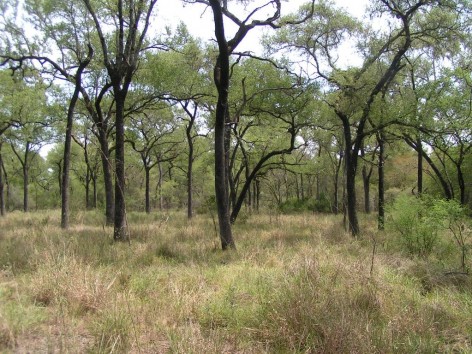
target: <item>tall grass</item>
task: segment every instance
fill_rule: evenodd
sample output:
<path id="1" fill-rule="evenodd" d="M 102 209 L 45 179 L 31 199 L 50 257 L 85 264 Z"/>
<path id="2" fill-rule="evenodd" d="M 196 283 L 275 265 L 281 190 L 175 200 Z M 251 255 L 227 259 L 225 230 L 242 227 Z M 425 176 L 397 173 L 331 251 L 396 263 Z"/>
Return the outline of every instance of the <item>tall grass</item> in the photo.
<path id="1" fill-rule="evenodd" d="M 221 252 L 210 216 L 200 215 L 189 222 L 181 213 L 132 214 L 128 217 L 132 239 L 130 244 L 111 242 L 112 230 L 103 225 L 103 218 L 92 211 L 76 215 L 69 231 L 59 229 L 59 212 L 14 213 L 0 219 L 0 249 L 8 251 L 0 253 L 0 351 L 24 352 L 177 353 L 313 353 L 468 352 L 472 351 L 472 286 L 468 275 L 446 275 L 446 265 L 437 262 L 438 258 L 410 258 L 391 247 L 393 234 L 377 234 L 374 220 L 365 219 L 367 234 L 357 241 L 345 233 L 340 219 L 329 215 L 252 215 L 234 229 L 238 252 Z M 372 239 L 377 241 L 376 252 L 372 252 Z"/>

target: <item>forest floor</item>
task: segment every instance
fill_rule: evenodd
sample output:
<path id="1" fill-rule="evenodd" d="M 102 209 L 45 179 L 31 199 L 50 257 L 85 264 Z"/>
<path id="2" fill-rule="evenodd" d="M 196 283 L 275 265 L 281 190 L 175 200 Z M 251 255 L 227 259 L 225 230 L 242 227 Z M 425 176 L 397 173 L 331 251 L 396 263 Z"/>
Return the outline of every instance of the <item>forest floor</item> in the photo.
<path id="1" fill-rule="evenodd" d="M 9 353 L 284 353 L 411 353 L 472 352 L 472 282 L 469 275 L 451 272 L 453 261 L 460 258 L 452 247 L 449 255 L 433 254 L 426 258 L 411 257 L 401 252 L 394 232 L 377 232 L 374 218 L 364 217 L 361 223 L 365 232 L 355 240 L 343 230 L 342 216 L 304 214 L 300 215 L 257 215 L 246 217 L 234 227 L 237 252 L 221 252 L 212 217 L 199 215 L 189 223 L 182 212 L 152 215 L 131 213 L 128 217 L 131 234 L 131 243 L 115 243 L 111 241 L 112 230 L 102 224 L 102 216 L 95 212 L 81 212 L 75 215 L 68 231 L 61 231 L 59 211 L 27 213 L 14 212 L 0 219 L 0 352 Z"/>

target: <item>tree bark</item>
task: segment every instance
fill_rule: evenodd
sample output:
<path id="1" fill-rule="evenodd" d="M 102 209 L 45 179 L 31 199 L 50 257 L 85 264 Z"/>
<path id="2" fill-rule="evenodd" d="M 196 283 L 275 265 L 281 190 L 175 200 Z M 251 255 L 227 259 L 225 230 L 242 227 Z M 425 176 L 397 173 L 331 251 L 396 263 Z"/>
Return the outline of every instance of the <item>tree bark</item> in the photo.
<path id="1" fill-rule="evenodd" d="M 215 121 L 215 189 L 221 244 L 223 250 L 232 249 L 236 249 L 235 244 L 233 239 L 229 215 L 228 181 L 227 174 L 227 152 L 225 148 L 226 128 L 225 124 L 227 115 L 228 103 L 229 77 L 229 56 L 230 54 L 225 36 L 223 17 L 221 6 L 219 0 L 209 0 L 213 11 L 215 27 L 215 33 L 218 43 L 219 53 L 214 70 L 214 79 L 215 85 L 218 91 L 218 98 Z"/>
<path id="2" fill-rule="evenodd" d="M 416 145 L 420 148 L 417 152 L 417 192 L 419 197 L 423 192 L 423 157 L 421 152 L 418 151 L 422 150 L 422 142 L 419 136 L 418 136 Z"/>
<path id="3" fill-rule="evenodd" d="M 150 168 L 146 166 L 144 167 L 145 171 L 145 210 L 147 214 L 150 214 L 151 210 L 150 197 Z"/>
<path id="4" fill-rule="evenodd" d="M 69 227 L 69 202 L 70 192 L 69 188 L 70 176 L 70 165 L 71 155 L 72 137 L 73 119 L 75 107 L 79 97 L 82 81 L 82 74 L 86 67 L 90 63 L 93 53 L 93 48 L 89 45 L 88 57 L 84 61 L 80 63 L 75 76 L 75 88 L 69 104 L 67 116 L 66 130 L 64 148 L 61 187 L 61 228 L 66 229 Z"/>
<path id="5" fill-rule="evenodd" d="M 385 153 L 385 147 L 384 149 L 385 141 L 382 131 L 377 134 L 377 139 L 379 146 L 378 169 L 378 180 L 379 178 L 378 185 L 378 230 L 384 230 L 385 220 L 385 180 L 384 175 Z"/>
<path id="6" fill-rule="evenodd" d="M 115 140 L 116 145 L 115 148 L 115 205 L 114 228 L 114 241 L 129 241 L 129 236 L 127 231 L 126 218 L 125 189 L 125 161 L 124 150 L 125 146 L 124 135 L 124 106 L 126 94 L 122 92 L 122 89 L 114 88 L 115 98 L 116 115 L 115 122 L 116 135 Z"/>
<path id="7" fill-rule="evenodd" d="M 197 110 L 197 104 L 193 113 L 193 114 L 188 111 L 186 107 L 184 107 L 188 114 L 190 118 L 187 126 L 185 131 L 189 152 L 188 150 L 187 171 L 187 218 L 190 220 L 193 216 L 193 173 L 194 151 L 194 144 L 192 134 L 192 130 L 195 122 Z"/>
<path id="8" fill-rule="evenodd" d="M 2 142 L 0 142 L 0 216 L 5 216 L 6 214 L 5 204 L 4 187 L 4 177 L 3 179 L 4 173 L 4 167 L 2 153 L 1 148 L 2 150 Z"/>
<path id="9" fill-rule="evenodd" d="M 28 213 L 29 209 L 29 187 L 28 189 L 29 183 L 29 167 L 27 163 L 25 162 L 22 167 L 23 173 L 23 211 Z"/>
<path id="10" fill-rule="evenodd" d="M 107 129 L 106 125 L 102 124 L 96 124 L 99 131 L 98 138 L 99 136 L 100 149 L 101 149 L 100 153 L 102 165 L 103 173 L 103 179 L 105 191 L 105 208 L 106 224 L 109 226 L 113 225 L 114 221 L 114 205 L 113 182 L 113 176 L 109 150 L 107 133 Z"/>

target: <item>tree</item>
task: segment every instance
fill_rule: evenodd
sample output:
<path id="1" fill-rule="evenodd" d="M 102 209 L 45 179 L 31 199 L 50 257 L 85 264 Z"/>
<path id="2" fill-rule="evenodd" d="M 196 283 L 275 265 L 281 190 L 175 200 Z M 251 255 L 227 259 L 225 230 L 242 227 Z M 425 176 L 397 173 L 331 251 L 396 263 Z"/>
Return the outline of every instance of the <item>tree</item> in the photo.
<path id="1" fill-rule="evenodd" d="M 98 10 L 97 5 L 90 0 L 83 0 L 89 14 L 92 18 L 99 38 L 103 63 L 107 72 L 113 92 L 115 104 L 115 197 L 114 240 L 121 241 L 129 239 L 126 225 L 125 186 L 125 102 L 143 50 L 146 44 L 145 40 L 155 5 L 157 0 L 144 1 L 140 0 L 125 2 L 119 0 L 111 12 Z M 111 36 L 107 35 L 106 31 L 111 19 L 117 25 Z"/>
<path id="2" fill-rule="evenodd" d="M 140 156 L 145 173 L 145 209 L 146 213 L 151 213 L 150 194 L 150 173 L 153 168 L 160 163 L 174 159 L 176 148 L 178 141 L 169 140 L 168 138 L 175 130 L 175 124 L 170 107 L 164 104 L 160 109 L 154 108 L 152 112 L 144 112 L 131 116 L 131 124 L 126 134 L 126 140 Z M 170 155 L 168 154 L 174 150 L 174 154 Z"/>
<path id="3" fill-rule="evenodd" d="M 218 54 L 214 69 L 214 82 L 218 92 L 218 100 L 215 115 L 215 190 L 219 224 L 221 245 L 223 250 L 230 249 L 236 249 L 231 228 L 229 212 L 228 179 L 229 126 L 228 101 L 230 78 L 230 57 L 248 33 L 248 32 L 257 27 L 269 26 L 274 28 L 280 26 L 276 22 L 280 19 L 281 0 L 272 0 L 267 2 L 265 6 L 257 7 L 251 11 L 245 9 L 249 15 L 243 20 L 239 19 L 236 15 L 229 10 L 227 1 L 211 0 L 190 0 L 186 2 L 200 3 L 210 7 L 213 12 L 215 35 L 218 47 Z M 232 39 L 228 40 L 226 36 L 224 20 L 225 16 L 238 27 Z M 268 8 L 272 9 L 273 13 L 261 21 L 255 17 Z"/>
<path id="4" fill-rule="evenodd" d="M 279 46 L 275 49 L 285 48 L 302 53 L 310 63 L 312 71 L 307 74 L 313 79 L 321 78 L 332 91 L 326 102 L 333 110 L 342 124 L 345 147 L 346 184 L 349 227 L 353 235 L 357 236 L 360 231 L 356 207 L 356 194 L 355 185 L 359 153 L 365 137 L 370 135 L 374 132 L 369 130 L 369 120 L 372 108 L 376 102 L 392 83 L 399 71 L 403 68 L 404 56 L 412 47 L 413 43 L 427 37 L 433 32 L 450 25 L 441 22 L 432 24 L 420 21 L 430 12 L 436 11 L 434 6 L 440 6 L 435 1 L 427 2 L 423 1 L 407 2 L 392 0 L 379 0 L 373 6 L 373 13 L 384 17 L 389 24 L 388 33 L 378 35 L 372 30 L 364 30 L 363 43 L 358 46 L 362 49 L 363 61 L 362 67 L 342 69 L 337 61 L 338 56 L 336 51 L 347 36 L 362 32 L 360 25 L 343 12 L 334 9 L 326 3 L 317 4 L 313 17 L 296 29 L 289 26 L 272 41 Z M 377 125 L 375 129 L 380 130 L 383 126 Z"/>

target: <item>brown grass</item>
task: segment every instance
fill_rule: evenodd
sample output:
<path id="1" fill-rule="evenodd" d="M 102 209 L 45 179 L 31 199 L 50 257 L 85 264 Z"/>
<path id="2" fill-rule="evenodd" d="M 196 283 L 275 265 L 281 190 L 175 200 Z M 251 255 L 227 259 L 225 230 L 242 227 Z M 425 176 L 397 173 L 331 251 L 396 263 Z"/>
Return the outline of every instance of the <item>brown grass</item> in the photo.
<path id="1" fill-rule="evenodd" d="M 66 232 L 59 228 L 59 213 L 49 212 L 27 214 L 13 213 L 0 220 L 0 248 L 9 250 L 0 256 L 0 351 L 24 353 L 71 352 L 117 353 L 319 353 L 470 352 L 472 348 L 472 307 L 470 278 L 453 279 L 435 264 L 402 256 L 388 248 L 385 240 L 392 235 L 376 233 L 374 225 L 366 224 L 366 234 L 356 241 L 345 233 L 340 218 L 324 215 L 252 216 L 234 229 L 238 252 L 221 252 L 210 217 L 200 216 L 188 223 L 183 214 L 154 215 L 130 214 L 131 244 L 111 242 L 111 232 L 93 212 L 76 216 L 76 223 Z M 378 241 L 372 274 L 372 238 Z"/>

